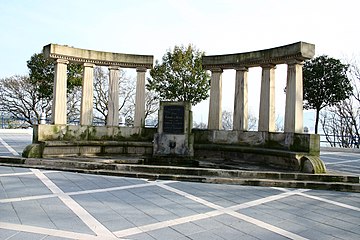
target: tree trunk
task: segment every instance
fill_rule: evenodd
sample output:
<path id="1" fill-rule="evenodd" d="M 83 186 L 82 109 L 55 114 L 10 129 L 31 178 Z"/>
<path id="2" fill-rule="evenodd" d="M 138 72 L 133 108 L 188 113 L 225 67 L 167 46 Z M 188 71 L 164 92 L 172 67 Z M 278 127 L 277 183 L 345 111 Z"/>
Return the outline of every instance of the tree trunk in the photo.
<path id="1" fill-rule="evenodd" d="M 320 109 L 316 109 L 316 113 L 315 126 L 315 134 L 319 133 L 318 132 L 318 127 L 319 119 L 319 115 Z"/>

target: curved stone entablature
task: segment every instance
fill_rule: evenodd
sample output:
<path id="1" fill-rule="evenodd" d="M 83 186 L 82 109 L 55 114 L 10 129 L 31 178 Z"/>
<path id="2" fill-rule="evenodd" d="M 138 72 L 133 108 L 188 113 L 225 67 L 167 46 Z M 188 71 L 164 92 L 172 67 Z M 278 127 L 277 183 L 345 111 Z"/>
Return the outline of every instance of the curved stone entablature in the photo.
<path id="1" fill-rule="evenodd" d="M 205 69 L 219 68 L 224 69 L 233 69 L 237 67 L 256 67 L 261 66 L 265 64 L 284 64 L 292 60 L 296 60 L 303 61 L 307 59 L 311 59 L 315 53 L 315 45 L 310 43 L 302 42 L 299 42 L 291 44 L 274 48 L 256 51 L 242 53 L 221 55 L 204 56 L 202 59 L 202 64 Z"/>
<path id="2" fill-rule="evenodd" d="M 51 44 L 44 46 L 43 51 L 45 58 L 60 59 L 67 60 L 71 62 L 84 63 L 90 63 L 101 66 L 116 66 L 128 68 L 142 68 L 151 69 L 153 66 L 153 55 L 141 55 L 118 53 L 114 53 L 83 49 L 75 48 L 72 47 L 54 44 Z"/>

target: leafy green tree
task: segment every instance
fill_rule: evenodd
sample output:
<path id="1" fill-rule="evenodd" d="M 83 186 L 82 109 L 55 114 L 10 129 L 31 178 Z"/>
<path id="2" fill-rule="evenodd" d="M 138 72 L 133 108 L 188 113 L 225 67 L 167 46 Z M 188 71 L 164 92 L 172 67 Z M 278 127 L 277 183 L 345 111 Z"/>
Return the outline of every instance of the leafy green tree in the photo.
<path id="1" fill-rule="evenodd" d="M 148 90 L 152 90 L 158 93 L 161 100 L 178 101 L 187 101 L 194 105 L 209 97 L 208 91 L 210 87 L 209 76 L 202 67 L 202 57 L 204 53 L 196 49 L 191 44 L 186 47 L 182 46 L 175 46 L 172 52 L 168 50 L 162 59 L 162 64 L 157 59 L 154 67 L 150 72 L 152 79 L 148 77 L 148 82 L 147 86 Z"/>
<path id="2" fill-rule="evenodd" d="M 303 69 L 303 83 L 304 109 L 313 109 L 316 111 L 315 128 L 315 133 L 318 133 L 319 112 L 325 107 L 333 106 L 343 100 L 347 99 L 352 94 L 353 88 L 347 75 L 348 65 L 342 64 L 340 60 L 329 57 L 326 54 L 305 62 Z"/>
<path id="3" fill-rule="evenodd" d="M 36 85 L 38 90 L 38 94 L 40 98 L 45 98 L 49 99 L 52 98 L 53 91 L 54 75 L 54 68 L 55 64 L 53 60 L 45 59 L 42 53 L 38 53 L 31 56 L 30 60 L 27 61 L 27 66 L 29 69 L 29 73 L 30 81 Z M 81 86 L 82 82 L 82 66 L 79 64 L 69 63 L 67 69 L 67 91 L 71 92 L 75 86 Z"/>

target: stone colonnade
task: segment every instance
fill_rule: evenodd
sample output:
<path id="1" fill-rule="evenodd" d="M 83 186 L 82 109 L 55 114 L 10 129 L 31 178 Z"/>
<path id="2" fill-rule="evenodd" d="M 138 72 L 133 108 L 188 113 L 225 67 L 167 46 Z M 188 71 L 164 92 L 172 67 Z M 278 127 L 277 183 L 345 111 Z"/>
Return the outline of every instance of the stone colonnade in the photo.
<path id="1" fill-rule="evenodd" d="M 145 76 L 147 69 L 152 68 L 153 62 L 153 56 L 149 55 L 136 55 L 117 53 L 102 52 L 75 48 L 54 44 L 50 44 L 44 47 L 43 51 L 46 58 L 55 59 L 54 90 L 52 117 L 53 124 L 67 124 L 67 68 L 68 62 L 75 62 L 83 65 L 83 71 L 82 92 L 80 116 L 80 125 L 92 125 L 93 115 L 93 88 L 94 68 L 96 65 L 101 66 L 108 66 L 109 70 L 109 88 L 108 111 L 107 126 L 119 126 L 119 86 L 120 68 L 136 68 L 137 74 L 136 94 L 135 105 L 134 127 L 144 127 L 145 121 Z"/>
<path id="2" fill-rule="evenodd" d="M 285 119 L 284 132 L 299 133 L 303 133 L 303 88 L 302 65 L 304 60 L 313 58 L 315 51 L 315 45 L 303 42 L 297 42 L 297 43 L 270 49 L 244 53 L 203 57 L 203 67 L 211 71 L 211 83 L 209 108 L 208 129 L 217 130 L 222 129 L 222 75 L 223 69 L 236 69 L 233 124 L 233 130 L 248 131 L 248 82 L 247 75 L 249 67 L 262 67 L 262 72 L 258 131 L 275 132 L 275 69 L 277 64 L 287 64 L 288 68 L 287 73 Z"/>

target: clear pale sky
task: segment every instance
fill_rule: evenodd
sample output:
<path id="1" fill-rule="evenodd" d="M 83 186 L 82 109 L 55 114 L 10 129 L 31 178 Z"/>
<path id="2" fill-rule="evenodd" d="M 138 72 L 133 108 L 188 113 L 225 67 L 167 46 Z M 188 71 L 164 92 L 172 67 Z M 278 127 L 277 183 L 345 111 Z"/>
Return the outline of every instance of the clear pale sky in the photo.
<path id="1" fill-rule="evenodd" d="M 144 54 L 151 54 L 160 60 L 166 50 L 176 45 L 191 43 L 208 55 L 234 53 L 270 48 L 301 41 L 316 44 L 316 55 L 326 54 L 332 57 L 343 59 L 360 58 L 360 41 L 359 20 L 360 2 L 356 0 L 304 0 L 300 1 L 280 0 L 106 0 L 99 1 L 91 0 L 63 0 L 59 1 L 47 0 L 0 0 L 0 78 L 7 77 L 17 74 L 27 74 L 26 62 L 33 54 L 41 51 L 44 45 L 54 43 L 89 49 L 123 53 Z M 249 71 L 249 103 L 252 114 L 258 115 L 258 102 L 260 86 L 260 70 L 255 68 Z M 226 70 L 223 75 L 223 109 L 232 111 L 235 72 Z M 284 111 L 284 99 L 283 89 L 285 85 L 286 67 L 279 65 L 276 70 L 277 114 L 282 115 Z M 207 122 L 208 103 L 204 102 L 194 108 L 194 120 Z"/>

